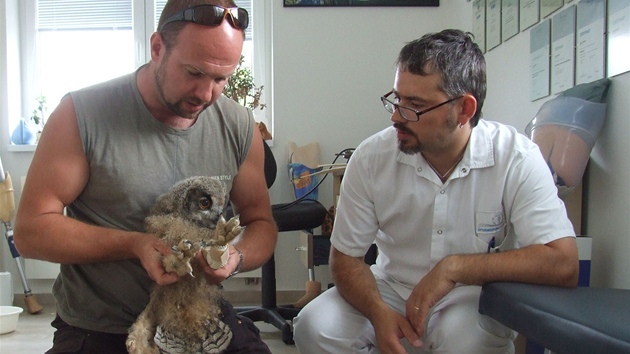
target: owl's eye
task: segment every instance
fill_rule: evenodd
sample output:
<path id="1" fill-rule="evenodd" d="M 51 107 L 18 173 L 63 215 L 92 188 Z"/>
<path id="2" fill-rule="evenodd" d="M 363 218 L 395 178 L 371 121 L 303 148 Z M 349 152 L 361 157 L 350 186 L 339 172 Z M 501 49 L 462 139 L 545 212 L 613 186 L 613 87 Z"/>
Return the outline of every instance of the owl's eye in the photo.
<path id="1" fill-rule="evenodd" d="M 204 210 L 208 210 L 212 206 L 212 202 L 211 201 L 208 197 L 202 197 L 199 201 L 199 205 L 200 209 Z"/>

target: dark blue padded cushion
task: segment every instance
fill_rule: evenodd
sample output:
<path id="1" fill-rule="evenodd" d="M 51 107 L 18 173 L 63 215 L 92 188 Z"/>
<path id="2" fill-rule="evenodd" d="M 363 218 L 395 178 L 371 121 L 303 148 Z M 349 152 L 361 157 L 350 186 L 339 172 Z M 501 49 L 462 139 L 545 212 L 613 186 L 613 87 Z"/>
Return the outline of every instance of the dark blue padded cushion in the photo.
<path id="1" fill-rule="evenodd" d="M 479 306 L 479 312 L 489 316 L 501 323 L 517 331 L 535 342 L 556 353 L 586 354 L 601 353 L 611 354 L 618 353 L 630 353 L 630 290 L 580 287 L 572 289 L 516 283 L 494 283 L 485 285 L 482 289 Z"/>
<path id="2" fill-rule="evenodd" d="M 279 232 L 288 231 L 306 230 L 316 228 L 322 224 L 327 212 L 326 208 L 322 204 L 315 200 L 305 199 L 295 204 L 291 203 L 277 204 L 272 205 L 272 211 L 273 217 L 276 222 Z"/>
<path id="3" fill-rule="evenodd" d="M 277 226 L 279 232 L 305 230 L 310 230 L 319 227 L 323 222 L 325 217 L 328 212 L 322 204 L 314 200 L 306 199 L 296 203 L 284 203 L 272 205 L 272 215 Z M 235 214 L 231 206 L 227 206 L 224 212 L 224 216 L 227 220 Z"/>

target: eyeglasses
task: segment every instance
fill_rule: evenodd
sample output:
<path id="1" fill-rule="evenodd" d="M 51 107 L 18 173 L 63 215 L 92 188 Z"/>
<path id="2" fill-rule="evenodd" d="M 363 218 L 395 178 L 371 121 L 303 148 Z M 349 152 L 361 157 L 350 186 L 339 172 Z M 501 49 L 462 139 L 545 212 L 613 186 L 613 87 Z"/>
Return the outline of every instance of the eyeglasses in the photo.
<path id="1" fill-rule="evenodd" d="M 419 121 L 420 115 L 421 115 L 445 105 L 462 97 L 460 96 L 453 98 L 441 103 L 423 110 L 419 111 L 408 107 L 402 106 L 396 103 L 391 101 L 387 98 L 394 92 L 391 91 L 381 97 L 381 100 L 385 109 L 392 114 L 393 114 L 397 108 L 401 116 L 405 119 L 409 121 L 415 122 Z"/>
<path id="2" fill-rule="evenodd" d="M 166 25 L 173 22 L 177 22 L 181 21 L 194 23 L 207 26 L 219 26 L 225 18 L 229 16 L 231 26 L 237 29 L 244 30 L 248 27 L 249 21 L 248 11 L 240 7 L 232 8 L 227 8 L 216 5 L 209 5 L 207 4 L 190 7 L 175 14 L 167 19 L 158 30 L 158 32 L 163 30 Z"/>

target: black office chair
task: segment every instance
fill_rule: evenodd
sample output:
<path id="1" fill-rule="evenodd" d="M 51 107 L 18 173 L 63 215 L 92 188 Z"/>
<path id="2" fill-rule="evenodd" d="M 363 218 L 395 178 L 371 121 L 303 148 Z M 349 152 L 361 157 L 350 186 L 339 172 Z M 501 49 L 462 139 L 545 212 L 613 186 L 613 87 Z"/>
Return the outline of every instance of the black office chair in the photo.
<path id="1" fill-rule="evenodd" d="M 235 307 L 237 312 L 255 322 L 262 321 L 271 324 L 282 331 L 282 341 L 287 344 L 294 344 L 292 327 L 287 321 L 292 321 L 300 310 L 289 305 L 280 307 L 277 303 L 276 292 L 275 261 L 273 254 L 270 259 L 262 267 L 262 278 L 261 282 L 262 302 L 260 306 L 250 307 Z M 305 199 L 297 203 L 272 204 L 272 213 L 279 232 L 306 230 L 310 231 L 315 228 L 320 227 L 327 213 L 326 208 L 316 200 Z M 277 170 L 276 161 L 269 146 L 264 141 L 265 157 L 265 177 L 269 189 L 275 181 Z"/>

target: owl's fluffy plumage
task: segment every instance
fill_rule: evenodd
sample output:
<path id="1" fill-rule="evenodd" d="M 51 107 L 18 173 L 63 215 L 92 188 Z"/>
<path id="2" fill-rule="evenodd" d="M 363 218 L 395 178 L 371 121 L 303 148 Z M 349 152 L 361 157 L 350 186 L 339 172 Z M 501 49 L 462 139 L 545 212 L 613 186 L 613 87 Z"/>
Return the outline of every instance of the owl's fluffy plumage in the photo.
<path id="1" fill-rule="evenodd" d="M 225 186 L 220 182 L 209 177 L 191 177 L 178 183 L 166 193 L 158 198 L 148 217 L 145 219 L 146 231 L 157 235 L 174 251 L 162 259 L 165 270 L 177 272 L 181 277 L 176 283 L 154 287 L 151 293 L 150 302 L 130 329 L 127 344 L 128 353 L 220 353 L 229 345 L 232 335 L 229 327 L 222 322 L 220 304 L 222 295 L 219 287 L 208 283 L 194 256 L 198 252 L 213 246 L 224 246 L 241 232 L 237 216 L 226 223 L 222 216 L 226 198 Z"/>

